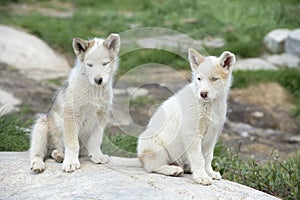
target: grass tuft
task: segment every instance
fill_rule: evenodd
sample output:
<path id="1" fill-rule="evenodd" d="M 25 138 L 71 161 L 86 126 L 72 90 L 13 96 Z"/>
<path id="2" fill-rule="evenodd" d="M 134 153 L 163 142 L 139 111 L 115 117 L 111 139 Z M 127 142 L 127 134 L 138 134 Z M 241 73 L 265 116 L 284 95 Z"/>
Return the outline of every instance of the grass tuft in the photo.
<path id="1" fill-rule="evenodd" d="M 25 124 L 20 121 L 18 116 L 14 115 L 6 115 L 1 117 L 0 118 L 0 151 L 25 151 L 29 149 L 29 133 L 24 127 L 28 126 L 25 122 Z"/>
<path id="2" fill-rule="evenodd" d="M 270 160 L 265 163 L 259 163 L 252 159 L 246 161 L 242 161 L 239 157 L 238 153 L 234 153 L 228 149 L 227 152 L 220 156 L 215 157 L 215 168 L 221 172 L 222 176 L 226 179 L 237 182 L 281 198 L 289 200 L 296 200 L 300 198 L 300 179 L 299 181 L 300 173 L 300 155 L 295 155 L 285 160 L 282 160 L 277 157 L 270 156 Z"/>

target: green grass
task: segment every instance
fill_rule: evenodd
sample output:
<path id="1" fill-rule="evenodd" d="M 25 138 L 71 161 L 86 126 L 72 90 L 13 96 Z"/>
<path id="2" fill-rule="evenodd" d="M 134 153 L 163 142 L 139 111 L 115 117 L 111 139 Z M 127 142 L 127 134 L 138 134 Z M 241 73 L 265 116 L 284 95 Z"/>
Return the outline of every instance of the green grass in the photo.
<path id="1" fill-rule="evenodd" d="M 147 0 L 143 1 L 133 0 L 113 0 L 104 2 L 90 0 L 86 1 L 72 0 L 64 0 L 75 6 L 74 15 L 66 19 L 61 19 L 54 17 L 49 17 L 33 11 L 24 15 L 18 15 L 11 13 L 10 1 L 5 1 L 4 8 L 0 14 L 0 23 L 24 28 L 41 38 L 52 46 L 71 52 L 71 39 L 75 36 L 86 38 L 97 36 L 103 37 L 112 32 L 122 32 L 130 29 L 130 24 L 138 24 L 138 27 L 162 27 L 167 28 L 187 34 L 196 39 L 200 39 L 207 36 L 219 36 L 223 37 L 227 40 L 228 44 L 225 48 L 243 57 L 258 56 L 262 51 L 262 40 L 266 33 L 275 28 L 297 28 L 300 23 L 300 18 L 297 0 L 255 0 L 251 1 L 243 0 L 217 0 L 207 1 L 183 0 L 175 3 L 171 0 L 162 1 L 160 0 Z M 39 6 L 49 7 L 51 3 L 42 1 L 18 0 L 13 2 L 21 2 L 31 4 L 39 4 Z M 181 22 L 186 18 L 196 18 L 196 23 L 185 23 Z M 208 50 L 209 53 L 218 54 L 225 49 L 218 50 Z M 58 6 L 50 6 L 60 11 L 65 9 Z"/>
<path id="2" fill-rule="evenodd" d="M 298 155 L 282 160 L 277 157 L 270 157 L 269 161 L 263 163 L 259 163 L 252 159 L 246 161 L 242 161 L 239 157 L 238 153 L 234 153 L 229 150 L 220 156 L 216 156 L 214 161 L 216 169 L 220 171 L 223 177 L 223 178 L 237 182 L 259 190 L 265 192 L 283 199 L 292 200 L 296 200 L 300 199 L 300 167 L 300 156 Z"/>
<path id="3" fill-rule="evenodd" d="M 103 153 L 114 156 L 131 157 L 136 157 L 136 155 L 137 137 L 129 135 L 115 135 L 115 133 L 113 137 L 112 135 L 106 133 L 103 138 L 102 146 L 101 148 L 103 152 Z"/>
<path id="4" fill-rule="evenodd" d="M 175 69 L 190 69 L 189 66 L 188 61 L 184 59 L 178 55 L 174 53 L 163 50 L 153 49 L 140 49 L 142 50 L 137 50 L 121 55 L 120 60 L 120 66 L 118 72 L 119 75 L 121 75 L 129 71 L 129 70 L 141 65 L 151 63 L 157 63 L 167 65 Z"/>
<path id="5" fill-rule="evenodd" d="M 15 115 L 6 115 L 1 117 L 0 118 L 0 151 L 25 151 L 29 149 L 29 132 L 23 129 L 29 125 L 20 121 L 19 116 Z"/>

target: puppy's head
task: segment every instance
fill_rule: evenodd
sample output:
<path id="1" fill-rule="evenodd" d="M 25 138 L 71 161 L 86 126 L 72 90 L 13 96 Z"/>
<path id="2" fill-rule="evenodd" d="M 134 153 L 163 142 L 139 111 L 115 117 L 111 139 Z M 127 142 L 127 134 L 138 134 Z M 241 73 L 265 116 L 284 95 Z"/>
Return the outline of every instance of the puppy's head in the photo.
<path id="1" fill-rule="evenodd" d="M 193 72 L 193 86 L 195 94 L 199 99 L 204 102 L 208 102 L 212 101 L 221 95 L 226 95 L 229 89 L 231 82 L 231 74 L 233 66 L 235 62 L 235 58 L 234 54 L 233 54 L 228 51 L 223 52 L 219 57 L 212 56 L 206 57 L 203 56 L 194 49 L 189 49 L 189 55 L 188 55 L 191 68 Z"/>
<path id="2" fill-rule="evenodd" d="M 76 55 L 79 60 L 80 60 L 81 64 L 85 69 L 85 74 L 88 78 L 90 83 L 95 86 L 102 86 L 108 83 L 112 77 L 117 67 L 119 48 L 120 50 L 120 36 L 117 34 L 111 34 L 105 39 L 94 38 L 93 40 L 85 40 L 78 38 L 73 38 L 73 48 Z"/>

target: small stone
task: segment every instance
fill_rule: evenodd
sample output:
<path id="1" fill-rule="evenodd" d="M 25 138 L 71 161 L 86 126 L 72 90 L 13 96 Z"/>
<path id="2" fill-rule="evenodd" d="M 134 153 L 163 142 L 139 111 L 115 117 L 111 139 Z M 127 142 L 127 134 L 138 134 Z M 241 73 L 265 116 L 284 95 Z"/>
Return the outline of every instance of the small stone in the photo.
<path id="1" fill-rule="evenodd" d="M 124 89 L 122 89 L 114 88 L 113 90 L 113 94 L 116 95 L 123 95 L 127 93 L 128 92 Z"/>
<path id="2" fill-rule="evenodd" d="M 264 114 L 263 112 L 256 111 L 251 114 L 251 115 L 256 118 L 261 118 L 265 115 Z"/>
<path id="3" fill-rule="evenodd" d="M 128 89 L 127 87 L 127 92 L 128 92 L 130 97 L 133 99 L 138 98 L 136 97 L 146 96 L 149 92 L 147 89 L 143 88 L 137 88 L 129 87 Z"/>
<path id="4" fill-rule="evenodd" d="M 285 46 L 285 50 L 286 52 L 291 54 L 300 55 L 300 29 L 296 29 L 292 31 L 288 34 L 288 36 L 286 40 Z"/>
<path id="5" fill-rule="evenodd" d="M 129 25 L 130 30 L 131 29 L 135 29 L 142 26 L 140 25 L 142 24 L 136 23 L 132 23 L 130 24 Z"/>
<path id="6" fill-rule="evenodd" d="M 249 137 L 249 133 L 247 131 L 243 131 L 242 133 L 241 131 L 241 136 L 244 137 Z"/>
<path id="7" fill-rule="evenodd" d="M 288 142 L 289 143 L 300 143 L 300 135 L 295 135 L 284 139 L 284 141 Z"/>
<path id="8" fill-rule="evenodd" d="M 226 45 L 226 41 L 222 38 L 206 37 L 205 39 L 204 37 L 203 44 L 204 46 L 208 48 L 217 49 L 222 48 Z"/>
<path id="9" fill-rule="evenodd" d="M 194 24 L 198 22 L 198 19 L 196 18 L 184 18 L 179 21 L 183 24 Z"/>
<path id="10" fill-rule="evenodd" d="M 288 29 L 277 29 L 273 30 L 266 35 L 264 39 L 264 43 L 267 49 L 273 53 L 279 53 L 283 52 L 284 48 L 284 43 L 290 32 L 290 30 Z"/>

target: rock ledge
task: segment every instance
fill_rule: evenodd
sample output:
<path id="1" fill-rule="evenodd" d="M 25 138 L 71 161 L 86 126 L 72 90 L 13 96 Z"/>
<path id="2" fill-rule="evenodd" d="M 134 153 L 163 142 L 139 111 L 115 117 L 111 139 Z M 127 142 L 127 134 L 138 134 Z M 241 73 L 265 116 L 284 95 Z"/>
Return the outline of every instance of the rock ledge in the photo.
<path id="1" fill-rule="evenodd" d="M 29 170 L 29 161 L 27 152 L 0 152 L 0 178 L 1 182 L 0 187 L 0 199 L 131 199 L 207 199 L 229 199 L 233 200 L 242 199 L 257 199 L 272 200 L 276 198 L 264 193 L 242 185 L 232 182 L 226 180 L 216 181 L 210 186 L 203 186 L 194 183 L 189 175 L 182 177 L 168 177 L 156 174 L 151 174 L 144 172 L 141 168 L 129 167 L 119 167 L 107 165 L 96 165 L 86 160 L 85 158 L 81 159 L 81 170 L 69 174 L 61 171 L 61 164 L 56 163 L 52 160 L 46 161 L 46 171 L 38 175 L 32 174 Z"/>

